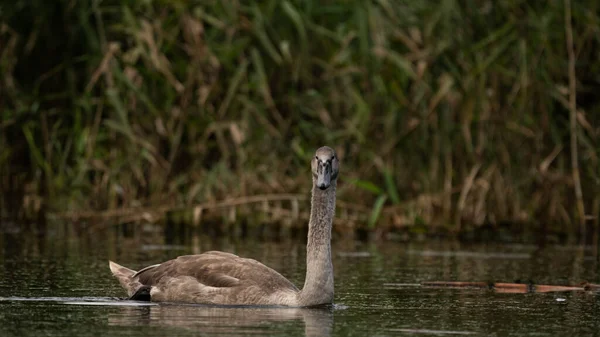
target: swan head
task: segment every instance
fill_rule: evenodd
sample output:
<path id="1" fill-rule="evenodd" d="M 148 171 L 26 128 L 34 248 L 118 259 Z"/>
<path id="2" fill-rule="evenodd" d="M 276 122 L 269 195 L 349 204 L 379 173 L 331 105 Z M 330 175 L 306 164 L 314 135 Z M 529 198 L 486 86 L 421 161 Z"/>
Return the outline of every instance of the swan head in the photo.
<path id="1" fill-rule="evenodd" d="M 322 190 L 325 190 L 330 187 L 333 182 L 335 182 L 338 176 L 339 168 L 339 161 L 335 152 L 332 148 L 325 146 L 318 149 L 311 163 L 313 179 L 317 187 Z"/>

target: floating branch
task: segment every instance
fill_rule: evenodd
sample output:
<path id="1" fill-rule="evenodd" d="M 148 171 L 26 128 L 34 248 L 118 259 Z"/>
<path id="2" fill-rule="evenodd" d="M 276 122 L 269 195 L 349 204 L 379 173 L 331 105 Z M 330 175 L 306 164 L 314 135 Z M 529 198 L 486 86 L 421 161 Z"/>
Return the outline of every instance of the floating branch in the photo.
<path id="1" fill-rule="evenodd" d="M 424 287 L 455 288 L 469 288 L 490 289 L 500 293 L 536 293 L 559 292 L 573 291 L 600 290 L 600 286 L 598 285 L 586 283 L 576 286 L 548 285 L 538 285 L 531 283 L 505 283 L 499 282 L 495 283 L 491 282 L 472 282 L 450 281 L 433 281 L 431 282 L 424 282 L 420 284 Z"/>

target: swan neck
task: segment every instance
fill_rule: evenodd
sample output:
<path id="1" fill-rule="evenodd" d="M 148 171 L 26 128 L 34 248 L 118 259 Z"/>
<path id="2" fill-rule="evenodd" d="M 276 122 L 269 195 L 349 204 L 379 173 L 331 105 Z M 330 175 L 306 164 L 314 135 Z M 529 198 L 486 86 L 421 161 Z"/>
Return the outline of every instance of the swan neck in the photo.
<path id="1" fill-rule="evenodd" d="M 333 299 L 334 290 L 333 275 L 333 269 L 331 257 L 331 235 L 332 225 L 335 213 L 336 187 L 336 183 L 334 180 L 330 187 L 325 190 L 320 190 L 313 181 L 311 204 L 311 210 L 308 233 L 307 252 L 307 272 L 304 286 L 302 290 L 299 294 L 299 301 L 301 306 L 308 306 L 331 303 Z"/>
<path id="2" fill-rule="evenodd" d="M 336 191 L 336 184 L 334 181 L 331 186 L 325 190 L 321 190 L 313 184 L 311 203 L 311 210 L 309 223 L 308 242 L 308 254 L 315 248 L 322 246 L 330 247 L 331 243 L 331 235 L 332 225 L 335 213 Z"/>

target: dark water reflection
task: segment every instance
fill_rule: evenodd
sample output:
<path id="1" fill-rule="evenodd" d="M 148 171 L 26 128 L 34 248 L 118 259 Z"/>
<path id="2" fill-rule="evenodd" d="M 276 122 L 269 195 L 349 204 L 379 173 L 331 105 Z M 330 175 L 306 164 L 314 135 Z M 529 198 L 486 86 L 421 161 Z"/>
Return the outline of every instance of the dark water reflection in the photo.
<path id="1" fill-rule="evenodd" d="M 197 236 L 167 245 L 163 236 L 150 228 L 123 238 L 117 229 L 101 230 L 78 236 L 67 234 L 59 227 L 43 239 L 21 233 L 3 234 L 0 239 L 0 336 L 88 336 L 111 335 L 136 336 L 246 335 L 309 336 L 465 335 L 488 336 L 580 336 L 600 334 L 600 294 L 589 292 L 532 294 L 502 294 L 487 290 L 467 289 L 434 289 L 417 286 L 419 282 L 444 280 L 512 282 L 518 280 L 550 284 L 576 284 L 583 281 L 600 283 L 597 251 L 591 247 L 476 244 L 467 245 L 455 242 L 403 243 L 363 243 L 351 241 L 336 241 L 334 245 L 336 288 L 335 307 L 322 309 L 240 308 L 144 303 L 119 300 L 125 294 L 108 270 L 107 260 L 112 259 L 134 269 L 180 255 L 218 249 L 257 259 L 280 271 L 298 285 L 302 285 L 305 269 L 304 243 L 300 242 L 271 242 L 218 240 Z"/>

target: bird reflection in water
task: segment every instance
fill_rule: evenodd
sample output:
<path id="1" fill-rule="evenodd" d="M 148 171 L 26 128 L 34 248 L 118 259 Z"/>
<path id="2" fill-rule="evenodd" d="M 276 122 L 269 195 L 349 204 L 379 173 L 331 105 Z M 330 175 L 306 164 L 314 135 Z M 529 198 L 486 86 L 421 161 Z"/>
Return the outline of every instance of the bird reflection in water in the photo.
<path id="1" fill-rule="evenodd" d="M 140 325 L 201 329 L 202 333 L 215 334 L 232 333 L 239 334 L 264 332 L 265 335 L 277 331 L 277 325 L 284 322 L 295 321 L 304 321 L 305 336 L 330 336 L 333 326 L 333 306 L 315 308 L 243 307 L 165 304 L 146 306 L 125 306 L 119 307 L 120 311 L 109 315 L 108 321 L 109 325 L 125 326 Z"/>

